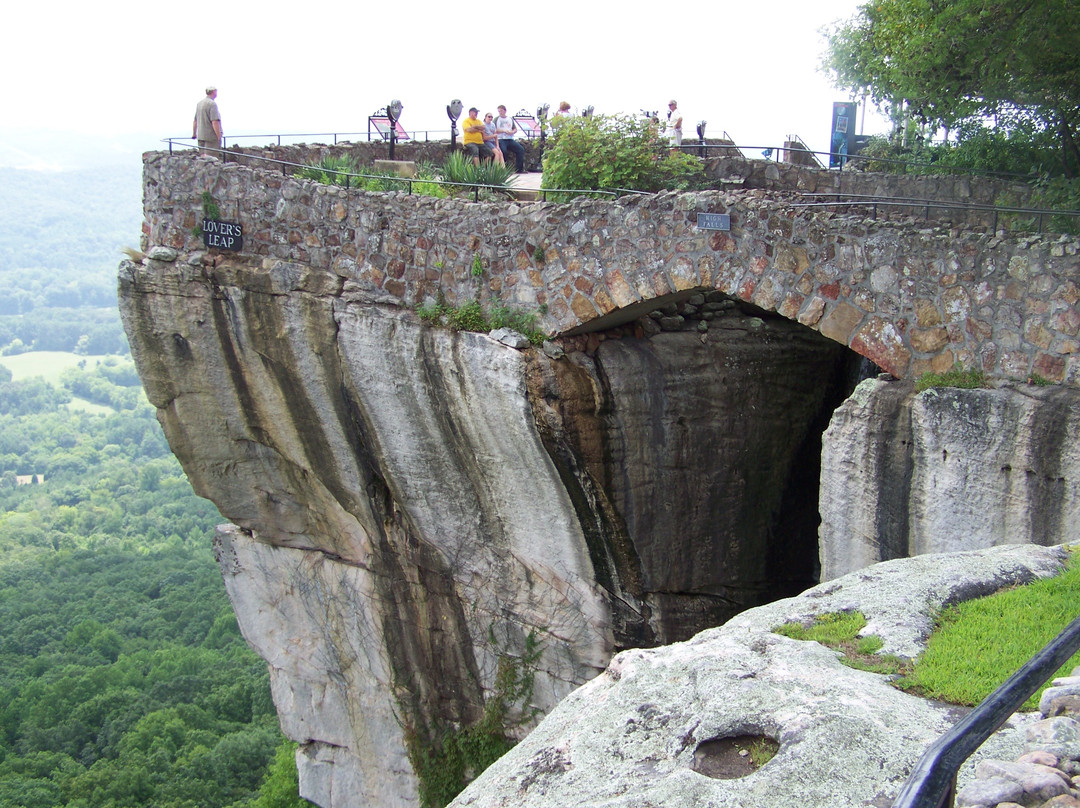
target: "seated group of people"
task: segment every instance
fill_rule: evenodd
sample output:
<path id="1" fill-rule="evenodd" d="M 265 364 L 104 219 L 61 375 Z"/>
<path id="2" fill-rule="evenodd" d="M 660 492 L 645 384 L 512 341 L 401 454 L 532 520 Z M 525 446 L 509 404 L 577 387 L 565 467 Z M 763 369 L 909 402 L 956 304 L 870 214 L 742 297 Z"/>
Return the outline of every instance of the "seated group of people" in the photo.
<path id="1" fill-rule="evenodd" d="M 500 164 L 504 164 L 508 154 L 514 155 L 517 173 L 524 173 L 524 147 L 514 138 L 519 130 L 513 118 L 509 117 L 505 105 L 498 105 L 498 118 L 487 112 L 482 121 L 478 116 L 478 109 L 474 107 L 469 109 L 469 116 L 462 122 L 463 136 L 463 146 L 467 153 L 473 157 L 474 163 L 479 164 L 480 160 L 493 159 Z"/>

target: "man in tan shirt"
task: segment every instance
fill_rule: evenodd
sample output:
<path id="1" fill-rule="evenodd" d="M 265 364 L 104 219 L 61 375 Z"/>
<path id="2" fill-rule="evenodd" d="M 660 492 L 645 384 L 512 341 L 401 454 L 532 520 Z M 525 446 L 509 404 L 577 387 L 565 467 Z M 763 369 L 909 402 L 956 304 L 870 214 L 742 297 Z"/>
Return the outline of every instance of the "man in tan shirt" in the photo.
<path id="1" fill-rule="evenodd" d="M 223 134 L 221 125 L 220 116 L 216 102 L 217 88 L 209 85 L 206 89 L 206 96 L 198 103 L 193 123 L 193 138 L 197 140 L 201 154 L 216 156 L 221 147 Z"/>

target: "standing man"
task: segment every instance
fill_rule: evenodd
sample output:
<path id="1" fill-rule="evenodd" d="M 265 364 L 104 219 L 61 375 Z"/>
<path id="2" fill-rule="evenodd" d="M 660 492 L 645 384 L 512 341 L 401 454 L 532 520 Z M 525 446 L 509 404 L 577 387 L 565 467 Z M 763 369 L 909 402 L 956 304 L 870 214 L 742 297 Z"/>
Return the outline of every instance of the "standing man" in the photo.
<path id="1" fill-rule="evenodd" d="M 493 150 L 484 143 L 484 122 L 478 118 L 478 108 L 471 107 L 467 118 L 462 122 L 463 136 L 463 148 L 473 159 L 475 165 L 479 165 L 481 159 L 487 160 L 493 158 Z"/>
<path id="2" fill-rule="evenodd" d="M 205 96 L 197 105 L 193 125 L 193 138 L 197 140 L 200 153 L 215 156 L 219 156 L 215 150 L 220 150 L 223 135 L 218 108 L 216 103 L 217 89 L 213 86 L 207 86 Z"/>
<path id="3" fill-rule="evenodd" d="M 499 114 L 495 121 L 495 125 L 499 148 L 505 156 L 513 154 L 515 158 L 517 174 L 524 173 L 524 148 L 515 138 L 518 128 L 513 118 L 507 116 L 505 105 L 499 105 L 497 109 Z"/>
<path id="4" fill-rule="evenodd" d="M 677 103 L 674 99 L 669 102 L 668 122 L 667 129 L 668 136 L 672 145 L 677 148 L 681 146 L 682 138 L 682 128 L 683 118 L 682 114 L 677 108 Z"/>

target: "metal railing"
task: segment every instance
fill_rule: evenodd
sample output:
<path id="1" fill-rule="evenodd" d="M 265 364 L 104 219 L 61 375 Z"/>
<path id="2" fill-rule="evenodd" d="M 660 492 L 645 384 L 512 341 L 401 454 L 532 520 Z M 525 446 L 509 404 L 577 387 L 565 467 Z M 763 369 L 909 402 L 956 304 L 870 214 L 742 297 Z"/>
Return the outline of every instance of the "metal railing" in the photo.
<path id="1" fill-rule="evenodd" d="M 993 230 L 997 231 L 1000 215 L 1004 214 L 1030 217 L 1037 220 L 1037 232 L 1042 234 L 1047 217 L 1059 216 L 1076 219 L 1080 225 L 1080 211 L 1001 206 L 979 203 L 953 203 L 937 200 L 920 199 L 854 194 L 830 193 L 803 194 L 803 198 L 820 198 L 822 201 L 795 203 L 792 207 L 834 207 L 841 206 L 870 208 L 873 220 L 877 218 L 879 208 L 896 207 L 922 211 L 925 219 L 929 220 L 931 210 L 952 210 L 968 212 L 984 212 L 993 214 Z"/>
<path id="2" fill-rule="evenodd" d="M 474 201 L 479 201 L 480 191 L 487 190 L 502 193 L 511 193 L 515 190 L 529 191 L 533 189 L 515 189 L 511 186 L 495 186 L 472 183 L 465 183 L 425 178 L 405 177 L 383 174 L 363 174 L 330 169 L 243 152 L 230 151 L 223 147 L 201 149 L 219 155 L 223 162 L 234 161 L 255 161 L 280 168 L 283 175 L 298 174 L 309 169 L 344 179 L 338 187 L 363 189 L 362 184 L 354 180 L 370 180 L 391 184 L 400 184 L 408 194 L 414 193 L 414 185 L 422 184 L 471 189 L 474 194 Z M 575 197 L 582 196 L 619 198 L 630 195 L 652 195 L 648 192 L 629 189 L 535 189 L 546 202 L 548 194 L 565 194 Z M 168 142 L 170 155 L 176 146 L 188 151 L 199 148 L 187 142 L 192 138 L 166 138 L 161 142 Z"/>
<path id="3" fill-rule="evenodd" d="M 793 207 L 830 207 L 841 206 L 870 208 L 873 219 L 877 218 L 879 207 L 891 207 L 921 209 L 928 220 L 931 210 L 981 211 L 993 214 L 993 229 L 997 231 L 1000 215 L 1029 216 L 1037 220 L 1037 232 L 1042 233 L 1047 217 L 1061 216 L 1080 220 L 1080 211 L 997 206 L 977 203 L 953 203 L 936 200 L 873 196 L 854 194 L 827 193 L 823 194 L 804 194 L 806 198 L 822 197 L 822 201 L 794 203 Z M 345 177 L 344 187 L 349 188 L 353 179 L 399 182 L 408 193 L 413 194 L 413 183 L 425 183 L 475 189 L 474 200 L 478 201 L 480 191 L 486 189 L 501 191 L 508 190 L 502 187 L 456 183 L 439 180 L 360 174 L 329 170 L 323 172 Z M 601 190 L 585 189 L 536 189 L 542 200 L 547 201 L 549 194 L 568 194 L 574 196 L 607 196 L 617 198 L 627 195 L 648 195 L 648 192 L 626 189 Z M 238 157 L 281 166 L 284 174 L 291 167 L 294 174 L 311 166 L 248 153 L 240 153 L 226 150 L 223 137 L 223 148 L 208 150 L 219 153 L 225 159 Z M 699 143 L 682 143 L 683 150 L 706 149 L 743 151 L 761 149 L 762 153 L 775 154 L 777 162 L 784 147 L 737 146 L 732 143 Z M 291 134 L 234 136 L 233 140 L 261 138 L 275 140 L 278 146 L 283 138 L 333 137 L 335 146 L 339 139 L 351 134 L 367 135 L 363 133 L 299 133 Z M 198 148 L 191 137 L 169 137 L 162 140 L 168 144 L 170 154 L 177 148 L 188 150 Z M 670 147 L 658 147 L 657 154 L 666 153 Z M 816 155 L 834 155 L 830 152 L 810 152 Z M 722 134 L 725 139 L 730 137 L 726 131 Z"/>
<path id="4" fill-rule="evenodd" d="M 961 765 L 1045 683 L 1080 649 L 1080 617 L 1077 617 L 1054 639 L 979 705 L 928 748 L 894 801 L 892 808 L 950 808 L 954 804 L 957 773 Z"/>
<path id="5" fill-rule="evenodd" d="M 238 141 L 250 142 L 254 141 L 281 146 L 284 139 L 295 145 L 301 143 L 316 142 L 320 143 L 325 141 L 310 141 L 298 139 L 321 138 L 328 138 L 331 145 L 347 142 L 368 142 L 389 143 L 389 137 L 371 128 L 371 131 L 347 132 L 315 132 L 248 134 L 223 136 L 221 146 L 226 147 L 231 143 L 238 145 Z M 431 143 L 449 139 L 449 125 L 437 129 L 407 130 L 408 141 L 399 140 L 396 142 Z M 179 145 L 196 145 L 196 140 L 190 137 L 170 137 L 163 140 Z M 535 139 L 539 136 L 523 131 L 521 139 L 528 141 Z"/>

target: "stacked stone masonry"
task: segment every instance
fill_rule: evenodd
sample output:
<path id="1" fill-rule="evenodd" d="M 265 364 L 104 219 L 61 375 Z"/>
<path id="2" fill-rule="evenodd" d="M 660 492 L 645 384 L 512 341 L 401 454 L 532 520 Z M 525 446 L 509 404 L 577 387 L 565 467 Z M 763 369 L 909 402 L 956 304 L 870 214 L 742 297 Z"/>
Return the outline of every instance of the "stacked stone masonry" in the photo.
<path id="1" fill-rule="evenodd" d="M 1026 728 L 1025 753 L 1016 762 L 988 759 L 980 761 L 976 769 L 976 778 L 957 794 L 955 804 L 963 808 L 1080 808 L 1080 720 L 1080 669 L 1074 669 L 1070 676 L 1056 679 L 1043 693 L 1039 707 L 1042 718 Z"/>
<path id="2" fill-rule="evenodd" d="M 863 355 L 899 378 L 944 371 L 959 363 L 1001 378 L 1024 379 L 1037 375 L 1051 381 L 1080 385 L 1080 240 L 1072 236 L 993 233 L 901 220 L 882 221 L 799 206 L 797 194 L 757 189 L 631 196 L 616 200 L 579 199 L 569 203 L 482 202 L 347 190 L 289 176 L 281 171 L 187 154 L 147 153 L 144 173 L 145 247 L 169 247 L 187 256 L 190 265 L 239 266 L 264 272 L 267 291 L 332 290 L 364 300 L 409 307 L 444 299 L 452 305 L 474 300 L 536 312 L 540 327 L 555 335 L 582 333 L 633 322 L 651 311 L 698 294 L 718 292 L 801 323 Z M 210 192 L 223 220 L 242 224 L 244 252 L 205 251 L 195 228 L 203 218 L 203 192 Z M 696 225 L 699 213 L 728 213 L 730 231 L 702 230 Z"/>

